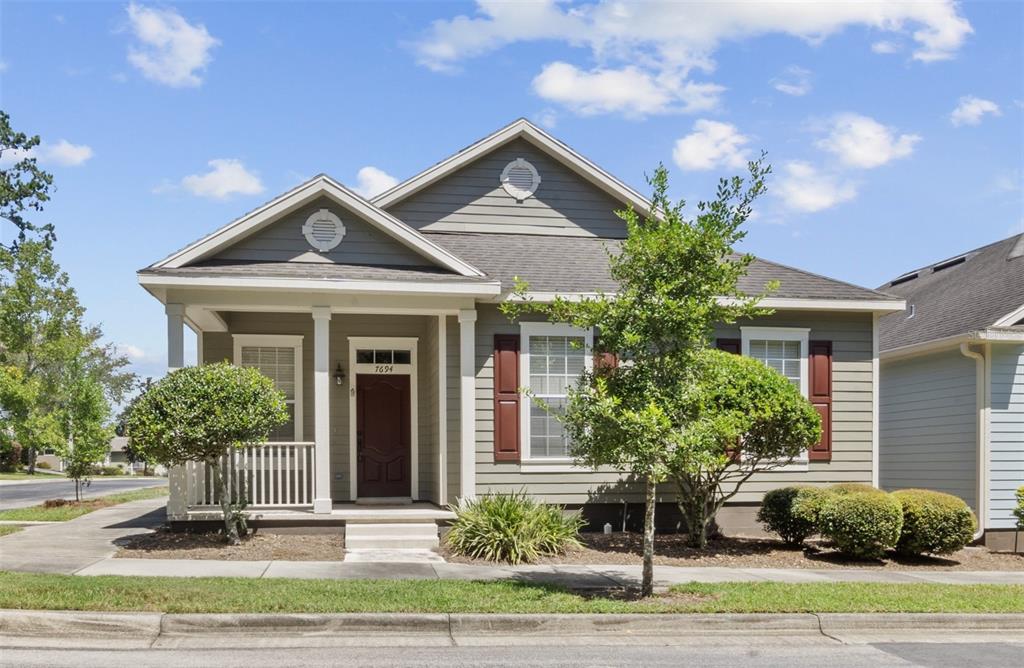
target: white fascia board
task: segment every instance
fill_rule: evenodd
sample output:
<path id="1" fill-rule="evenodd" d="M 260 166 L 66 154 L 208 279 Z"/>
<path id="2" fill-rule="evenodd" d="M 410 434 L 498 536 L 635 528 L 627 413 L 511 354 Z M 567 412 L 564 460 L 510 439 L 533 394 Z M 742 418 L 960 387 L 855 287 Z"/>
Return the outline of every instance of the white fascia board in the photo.
<path id="1" fill-rule="evenodd" d="M 322 195 L 331 197 L 412 250 L 463 276 L 484 276 L 482 272 L 428 239 L 418 232 L 326 175 L 320 175 L 220 229 L 156 264 L 155 268 L 178 268 L 202 259 L 222 249 L 271 222 L 291 210 Z"/>
<path id="2" fill-rule="evenodd" d="M 963 343 L 976 343 L 980 342 L 1001 343 L 1019 343 L 1024 342 L 1024 331 L 990 328 L 904 346 L 880 352 L 880 359 L 887 361 L 931 353 L 958 347 Z"/>
<path id="3" fill-rule="evenodd" d="M 155 287 L 164 288 L 210 288 L 316 292 L 425 294 L 448 295 L 465 295 L 486 297 L 499 294 L 501 285 L 497 282 L 445 282 L 423 281 L 341 280 L 299 279 L 285 278 L 248 278 L 192 277 L 139 274 L 139 283 L 148 289 Z"/>
<path id="4" fill-rule="evenodd" d="M 995 327 L 1009 327 L 1024 319 L 1024 305 L 1021 306 L 1010 313 L 997 320 L 993 325 Z"/>
<path id="5" fill-rule="evenodd" d="M 905 311 L 905 300 L 845 300 L 789 298 L 774 298 L 770 297 L 761 300 L 758 305 L 763 307 L 784 310 L 805 310 L 883 313 Z M 524 302 L 531 301 L 542 303 L 554 301 L 558 297 L 571 301 L 578 301 L 599 297 L 602 293 L 597 292 L 555 292 L 533 291 L 523 295 L 504 293 L 494 301 Z M 720 298 L 719 302 L 724 305 L 738 302 L 727 298 Z M 615 293 L 603 293 L 611 296 Z"/>
<path id="6" fill-rule="evenodd" d="M 386 208 L 419 191 L 488 152 L 518 137 L 526 137 L 558 160 L 613 197 L 630 204 L 641 212 L 649 212 L 650 202 L 634 190 L 592 162 L 525 119 L 518 119 L 512 123 L 375 197 L 371 203 L 381 208 Z"/>

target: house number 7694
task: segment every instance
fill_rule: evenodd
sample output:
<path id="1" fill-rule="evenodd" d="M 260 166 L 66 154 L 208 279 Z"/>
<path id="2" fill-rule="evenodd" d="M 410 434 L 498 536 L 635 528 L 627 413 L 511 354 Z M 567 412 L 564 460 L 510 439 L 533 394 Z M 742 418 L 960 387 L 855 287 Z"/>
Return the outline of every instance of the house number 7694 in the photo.
<path id="1" fill-rule="evenodd" d="M 375 365 L 375 373 L 382 374 L 388 374 L 394 372 L 394 366 L 391 364 L 386 364 L 382 365 Z"/>

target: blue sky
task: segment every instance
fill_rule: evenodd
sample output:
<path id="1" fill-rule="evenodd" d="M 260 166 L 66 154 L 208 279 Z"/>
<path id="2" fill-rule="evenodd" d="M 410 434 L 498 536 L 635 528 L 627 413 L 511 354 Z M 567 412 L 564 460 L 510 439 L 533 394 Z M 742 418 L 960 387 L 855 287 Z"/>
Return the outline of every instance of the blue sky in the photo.
<path id="1" fill-rule="evenodd" d="M 163 308 L 137 285 L 134 272 L 320 171 L 368 192 L 407 177 L 520 116 L 527 116 L 642 192 L 645 175 L 660 161 L 670 167 L 674 194 L 692 201 L 712 195 L 717 177 L 737 173 L 745 158 L 766 150 L 776 171 L 749 227 L 746 251 L 870 287 L 909 269 L 1024 230 L 1021 183 L 1024 161 L 1024 4 L 1015 2 L 817 3 L 690 3 L 630 5 L 597 1 L 580 3 L 104 3 L 0 2 L 0 102 L 18 129 L 43 136 L 39 160 L 55 174 L 58 191 L 41 220 L 55 223 L 59 235 L 57 258 L 71 275 L 92 320 L 129 354 L 142 374 L 160 374 L 165 355 Z"/>

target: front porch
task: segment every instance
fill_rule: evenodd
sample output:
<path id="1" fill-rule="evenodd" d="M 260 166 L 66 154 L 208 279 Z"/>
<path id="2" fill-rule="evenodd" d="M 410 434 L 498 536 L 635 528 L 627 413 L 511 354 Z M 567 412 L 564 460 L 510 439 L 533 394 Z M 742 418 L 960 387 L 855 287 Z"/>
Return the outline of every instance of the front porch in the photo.
<path id="1" fill-rule="evenodd" d="M 321 300 L 333 304 L 304 307 L 279 303 L 265 309 L 250 305 L 256 296 L 207 291 L 177 291 L 178 300 L 166 304 L 170 369 L 184 365 L 183 326 L 191 327 L 197 334 L 198 364 L 222 361 L 259 368 L 285 393 L 291 418 L 267 443 L 241 448 L 225 455 L 219 464 L 232 500 L 245 499 L 252 520 L 284 524 L 319 524 L 359 522 L 446 521 L 454 515 L 445 508 L 451 501 L 474 496 L 475 428 L 474 420 L 475 371 L 473 362 L 475 310 L 467 299 L 431 297 L 408 298 L 329 295 Z M 171 471 L 168 519 L 174 522 L 212 521 L 220 518 L 220 504 L 213 488 L 213 471 L 204 463 L 190 462 Z M 262 293 L 263 302 L 279 295 Z"/>

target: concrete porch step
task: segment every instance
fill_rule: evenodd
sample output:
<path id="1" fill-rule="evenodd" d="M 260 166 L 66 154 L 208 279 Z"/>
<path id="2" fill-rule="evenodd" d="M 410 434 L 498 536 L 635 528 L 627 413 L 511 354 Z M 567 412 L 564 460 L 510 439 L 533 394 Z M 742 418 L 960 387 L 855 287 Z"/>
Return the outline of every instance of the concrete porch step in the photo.
<path id="1" fill-rule="evenodd" d="M 418 522 L 416 523 L 387 523 L 373 524 L 367 523 L 347 524 L 345 530 L 345 550 L 363 550 L 367 549 L 388 550 L 435 550 L 439 545 L 437 524 L 433 522 Z"/>

